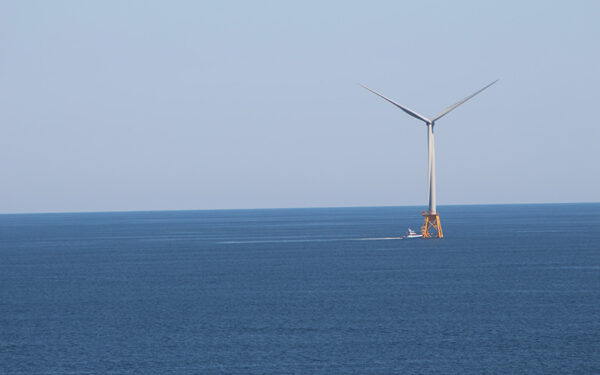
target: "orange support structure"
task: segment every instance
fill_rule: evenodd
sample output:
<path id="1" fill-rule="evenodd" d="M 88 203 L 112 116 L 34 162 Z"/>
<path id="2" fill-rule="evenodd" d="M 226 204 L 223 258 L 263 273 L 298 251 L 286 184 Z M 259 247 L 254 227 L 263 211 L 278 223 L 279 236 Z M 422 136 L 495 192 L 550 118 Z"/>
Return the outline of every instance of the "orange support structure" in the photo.
<path id="1" fill-rule="evenodd" d="M 429 211 L 423 211 L 422 214 L 425 219 L 424 225 L 422 226 L 421 231 L 423 238 L 443 238 L 443 233 L 439 216 L 437 212 L 433 213 Z"/>

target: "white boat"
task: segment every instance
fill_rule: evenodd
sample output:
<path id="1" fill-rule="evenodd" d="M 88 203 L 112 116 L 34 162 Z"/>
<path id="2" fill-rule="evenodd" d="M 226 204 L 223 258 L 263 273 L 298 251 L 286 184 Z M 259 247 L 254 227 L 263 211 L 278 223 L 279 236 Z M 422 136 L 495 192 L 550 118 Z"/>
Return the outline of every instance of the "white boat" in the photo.
<path id="1" fill-rule="evenodd" d="M 422 234 L 418 234 L 410 228 L 408 228 L 408 233 L 401 238 L 407 239 L 416 238 L 420 238 L 424 236 Z"/>

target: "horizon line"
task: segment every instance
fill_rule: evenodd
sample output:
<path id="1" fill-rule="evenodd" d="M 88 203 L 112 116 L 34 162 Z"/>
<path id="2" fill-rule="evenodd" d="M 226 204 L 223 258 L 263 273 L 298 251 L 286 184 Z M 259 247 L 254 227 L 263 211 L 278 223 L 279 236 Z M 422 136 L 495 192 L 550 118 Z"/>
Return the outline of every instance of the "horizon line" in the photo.
<path id="1" fill-rule="evenodd" d="M 226 211 L 259 210 L 274 210 L 297 209 L 324 209 L 347 208 L 379 208 L 420 207 L 427 207 L 423 205 L 351 205 L 349 206 L 317 206 L 295 207 L 265 207 L 243 208 L 215 208 L 169 209 L 158 209 L 106 210 L 93 210 L 71 211 L 52 211 L 10 212 L 0 213 L 0 216 L 8 215 L 65 214 L 120 213 L 164 212 L 181 212 L 204 211 Z M 510 203 L 476 203 L 444 204 L 439 207 L 458 206 L 492 206 L 527 205 L 554 205 L 577 204 L 600 204 L 600 201 L 575 201 L 571 202 L 532 202 Z"/>

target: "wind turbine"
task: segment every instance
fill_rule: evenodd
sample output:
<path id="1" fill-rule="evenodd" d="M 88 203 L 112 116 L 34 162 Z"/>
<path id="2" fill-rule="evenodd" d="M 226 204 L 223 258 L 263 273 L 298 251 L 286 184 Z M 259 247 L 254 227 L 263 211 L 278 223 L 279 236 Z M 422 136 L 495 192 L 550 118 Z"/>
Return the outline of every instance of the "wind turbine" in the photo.
<path id="1" fill-rule="evenodd" d="M 422 214 L 425 218 L 425 222 L 421 229 L 421 233 L 424 238 L 443 238 L 443 233 L 436 205 L 436 182 L 435 159 L 434 134 L 434 128 L 435 122 L 456 108 L 498 81 L 499 80 L 495 80 L 481 89 L 471 95 L 448 107 L 433 118 L 427 118 L 408 108 L 399 104 L 379 93 L 361 84 L 362 87 L 391 103 L 409 115 L 426 123 L 428 134 L 428 186 L 429 200 L 428 211 L 423 211 Z"/>

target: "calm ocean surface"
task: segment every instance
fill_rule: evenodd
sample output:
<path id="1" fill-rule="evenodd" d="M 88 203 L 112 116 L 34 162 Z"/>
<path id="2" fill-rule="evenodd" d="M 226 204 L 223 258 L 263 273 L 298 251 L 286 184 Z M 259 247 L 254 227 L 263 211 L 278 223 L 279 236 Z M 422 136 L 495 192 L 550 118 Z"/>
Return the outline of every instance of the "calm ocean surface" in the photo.
<path id="1" fill-rule="evenodd" d="M 561 204 L 551 205 L 448 206 L 439 208 L 446 238 L 442 240 L 412 240 L 382 239 L 401 236 L 409 225 L 417 231 L 421 223 L 420 208 L 344 208 L 14 215 L 0 215 L 0 374 L 392 374 L 415 373 L 464 374 L 600 374 L 600 204 Z"/>

